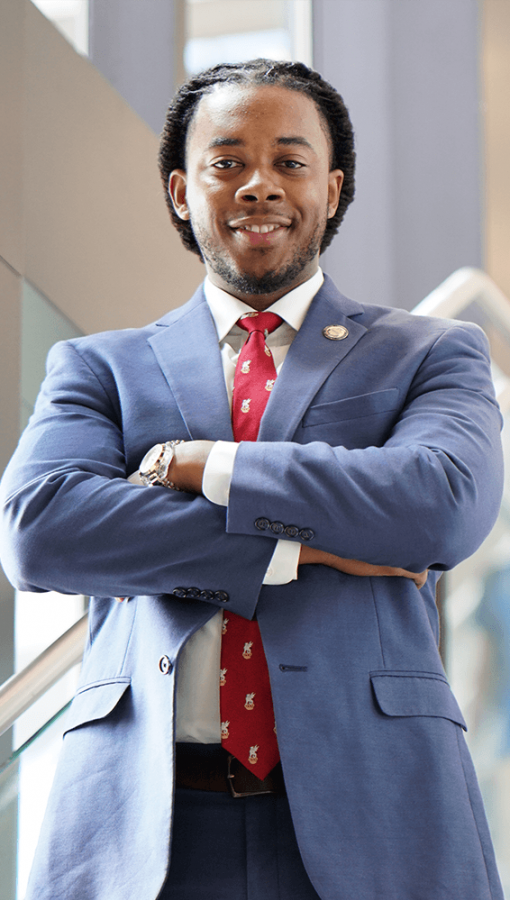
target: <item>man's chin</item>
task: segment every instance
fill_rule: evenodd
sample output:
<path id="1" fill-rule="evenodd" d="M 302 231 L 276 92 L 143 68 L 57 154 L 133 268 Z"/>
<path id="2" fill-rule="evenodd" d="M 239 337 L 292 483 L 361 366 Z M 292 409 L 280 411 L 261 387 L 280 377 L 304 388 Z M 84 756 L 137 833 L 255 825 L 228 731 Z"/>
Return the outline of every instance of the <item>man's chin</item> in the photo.
<path id="1" fill-rule="evenodd" d="M 214 271 L 231 290 L 237 294 L 242 294 L 248 296 L 256 296 L 269 295 L 292 288 L 300 279 L 309 264 L 310 260 L 302 259 L 278 270 L 273 269 L 260 273 L 240 272 L 228 265 L 222 260 L 214 260 L 214 265 L 210 264 Z"/>

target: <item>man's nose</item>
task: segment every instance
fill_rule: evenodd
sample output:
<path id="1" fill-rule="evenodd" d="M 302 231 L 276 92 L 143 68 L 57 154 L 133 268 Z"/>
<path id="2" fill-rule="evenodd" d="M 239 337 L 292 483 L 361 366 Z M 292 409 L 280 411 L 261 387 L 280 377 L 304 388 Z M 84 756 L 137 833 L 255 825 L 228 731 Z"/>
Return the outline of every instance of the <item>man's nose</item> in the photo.
<path id="1" fill-rule="evenodd" d="M 251 173 L 243 184 L 236 192 L 236 199 L 245 202 L 262 202 L 283 199 L 285 192 L 279 181 L 278 174 L 271 169 L 266 169 L 258 168 Z"/>

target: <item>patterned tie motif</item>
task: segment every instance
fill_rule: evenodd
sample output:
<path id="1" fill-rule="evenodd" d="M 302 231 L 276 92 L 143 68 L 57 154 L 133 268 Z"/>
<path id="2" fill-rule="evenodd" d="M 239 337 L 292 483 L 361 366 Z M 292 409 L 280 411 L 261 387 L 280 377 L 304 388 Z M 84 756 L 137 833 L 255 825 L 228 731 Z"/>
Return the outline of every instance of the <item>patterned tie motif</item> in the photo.
<path id="1" fill-rule="evenodd" d="M 263 780 L 279 760 L 279 754 L 268 670 L 259 628 L 256 621 L 250 621 L 230 612 L 223 620 L 220 681 L 220 700 L 222 745 L 242 763 Z M 249 336 L 240 353 L 235 372 L 232 408 L 233 433 L 236 441 L 257 440 L 261 419 L 276 379 L 276 371 L 272 354 L 265 342 L 266 335 L 276 329 L 282 322 L 281 317 L 269 312 L 252 312 L 238 320 L 239 326 L 248 332 Z"/>

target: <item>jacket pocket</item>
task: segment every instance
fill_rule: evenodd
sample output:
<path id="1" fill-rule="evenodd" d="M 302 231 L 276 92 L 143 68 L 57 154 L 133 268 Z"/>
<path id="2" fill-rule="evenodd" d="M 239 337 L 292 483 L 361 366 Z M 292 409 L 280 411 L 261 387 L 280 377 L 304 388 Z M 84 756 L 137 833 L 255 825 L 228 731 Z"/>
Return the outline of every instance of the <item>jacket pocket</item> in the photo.
<path id="1" fill-rule="evenodd" d="M 355 419 L 395 409 L 399 404 L 399 391 L 397 387 L 321 404 L 310 407 L 303 419 L 302 426 L 305 427 Z"/>
<path id="2" fill-rule="evenodd" d="M 91 722 L 103 719 L 113 711 L 129 686 L 131 681 L 130 677 L 116 677 L 118 678 L 107 679 L 86 685 L 79 689 L 69 709 L 66 717 L 64 734 L 73 729 Z"/>
<path id="3" fill-rule="evenodd" d="M 418 672 L 383 671 L 370 673 L 371 682 L 376 700 L 381 712 L 388 716 L 400 717 L 415 716 L 425 716 L 446 718 L 461 726 L 464 730 L 468 729 L 457 702 L 446 679 L 439 674 Z"/>

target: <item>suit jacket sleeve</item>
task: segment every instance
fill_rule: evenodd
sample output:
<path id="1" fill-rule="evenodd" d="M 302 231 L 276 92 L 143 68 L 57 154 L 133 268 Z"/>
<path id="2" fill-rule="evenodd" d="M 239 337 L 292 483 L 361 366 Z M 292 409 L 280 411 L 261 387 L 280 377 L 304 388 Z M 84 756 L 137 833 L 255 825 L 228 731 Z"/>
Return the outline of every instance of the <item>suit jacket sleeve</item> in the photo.
<path id="1" fill-rule="evenodd" d="M 226 534 L 226 510 L 201 497 L 156 487 L 149 489 L 127 483 L 121 411 L 116 406 L 112 384 L 106 386 L 71 342 L 56 344 L 48 358 L 48 374 L 43 384 L 33 416 L 6 471 L 2 483 L 3 516 L 2 563 L 9 578 L 21 589 L 30 591 L 47 590 L 103 596 L 127 596 L 169 593 L 180 586 L 196 586 L 207 594 L 198 598 L 221 607 L 221 600 L 213 595 L 219 591 L 229 594 L 229 608 L 249 618 L 254 613 L 261 585 L 276 543 L 259 537 Z M 143 430 L 143 406 L 139 407 L 140 426 Z"/>
<path id="2" fill-rule="evenodd" d="M 448 569 L 475 551 L 495 523 L 502 492 L 501 418 L 495 401 L 490 372 L 487 341 L 481 329 L 474 325 L 446 323 L 414 374 L 396 423 L 384 445 L 350 449 L 321 442 L 301 443 L 294 442 L 242 444 L 237 453 L 230 493 L 227 525 L 229 533 L 273 535 L 268 523 L 305 529 L 311 546 L 348 558 L 355 558 L 374 564 L 398 566 L 418 573 L 426 568 Z"/>

